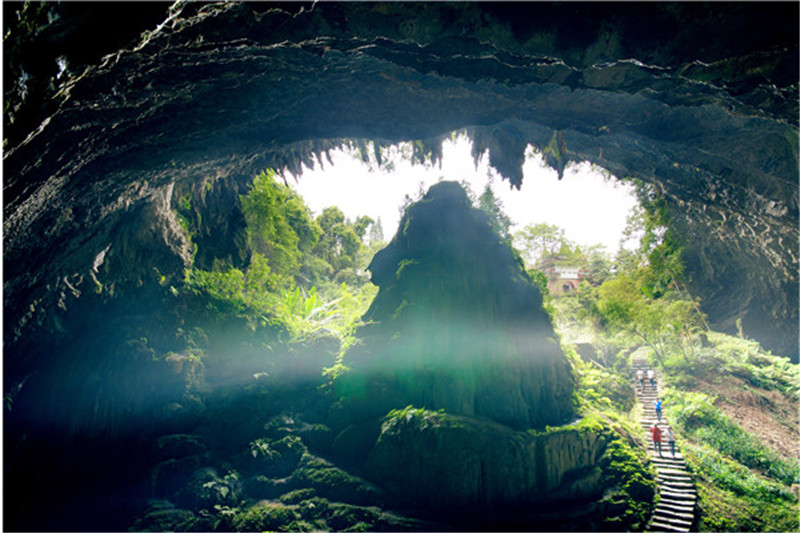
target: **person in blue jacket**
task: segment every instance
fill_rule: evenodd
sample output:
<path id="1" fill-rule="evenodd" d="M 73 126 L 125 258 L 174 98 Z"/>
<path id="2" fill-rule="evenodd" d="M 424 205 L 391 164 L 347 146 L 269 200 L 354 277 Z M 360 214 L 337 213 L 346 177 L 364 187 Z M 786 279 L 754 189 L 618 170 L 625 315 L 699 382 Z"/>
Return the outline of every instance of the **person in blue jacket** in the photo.
<path id="1" fill-rule="evenodd" d="M 659 422 L 661 421 L 662 413 L 662 400 L 658 397 L 654 402 L 655 411 Z"/>

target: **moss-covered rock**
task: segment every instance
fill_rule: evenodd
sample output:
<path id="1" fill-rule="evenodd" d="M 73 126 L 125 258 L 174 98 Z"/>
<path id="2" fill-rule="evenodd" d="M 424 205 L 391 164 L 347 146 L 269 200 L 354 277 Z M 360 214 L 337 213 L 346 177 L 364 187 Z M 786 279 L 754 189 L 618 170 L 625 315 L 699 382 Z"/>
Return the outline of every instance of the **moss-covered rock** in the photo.
<path id="1" fill-rule="evenodd" d="M 369 457 L 367 467 L 370 477 L 381 481 L 393 495 L 414 505 L 463 514 L 494 512 L 503 509 L 516 513 L 533 506 L 574 501 L 600 500 L 604 493 L 615 493 L 626 508 L 614 509 L 613 504 L 599 506 L 593 510 L 599 523 L 607 515 L 627 527 L 643 521 L 654 497 L 654 484 L 646 467 L 644 455 L 635 452 L 624 433 L 610 427 L 596 414 L 575 423 L 539 431 L 516 431 L 488 420 L 465 417 L 410 407 L 392 412 L 385 419 L 379 439 Z"/>
<path id="2" fill-rule="evenodd" d="M 250 452 L 258 470 L 267 476 L 279 478 L 287 476 L 293 472 L 300 462 L 301 458 L 308 452 L 300 437 L 293 435 L 287 435 L 280 439 L 273 441 L 263 438 L 257 439 L 250 444 Z"/>
<path id="3" fill-rule="evenodd" d="M 311 487 L 321 496 L 331 500 L 361 505 L 370 505 L 376 503 L 381 491 L 374 485 L 335 466 L 326 460 L 307 454 L 303 458 L 299 466 L 294 472 L 289 481 L 291 487 Z"/>
<path id="4" fill-rule="evenodd" d="M 193 474 L 205 461 L 202 456 L 193 455 L 177 459 L 170 459 L 160 462 L 154 466 L 151 472 L 151 492 L 154 497 L 169 498 L 189 482 Z"/>
<path id="5" fill-rule="evenodd" d="M 262 501 L 250 506 L 242 512 L 236 515 L 233 520 L 233 525 L 236 531 L 292 531 L 294 523 L 300 518 L 298 514 L 294 508 L 277 502 Z"/>
<path id="6" fill-rule="evenodd" d="M 242 485 L 239 474 L 235 472 L 228 472 L 220 476 L 216 469 L 210 468 L 203 468 L 196 471 L 189 482 L 176 494 L 175 501 L 183 507 L 197 511 L 204 509 L 209 510 L 213 509 L 217 506 L 233 506 L 238 504 L 242 490 Z"/>
<path id="7" fill-rule="evenodd" d="M 555 500 L 587 498 L 601 494 L 605 486 L 598 465 L 608 440 L 602 435 L 585 430 L 579 425 L 539 433 L 516 431 L 488 420 L 454 415 L 409 407 L 391 412 L 384 422 L 380 437 L 369 457 L 367 468 L 371 478 L 378 479 L 396 495 L 424 506 L 457 508 L 525 505 Z"/>
<path id="8" fill-rule="evenodd" d="M 200 436 L 183 434 L 173 434 L 164 436 L 157 439 L 155 443 L 155 450 L 156 456 L 159 460 L 174 459 L 194 455 L 201 455 L 208 451 Z"/>
<path id="9" fill-rule="evenodd" d="M 336 386 L 345 408 L 339 413 L 354 423 L 364 422 L 410 404 L 431 409 L 443 409 L 454 414 L 486 417 L 517 429 L 563 423 L 573 416 L 574 377 L 556 338 L 550 318 L 543 308 L 541 293 L 525 271 L 521 259 L 495 231 L 484 214 L 472 207 L 464 190 L 455 182 L 442 182 L 430 188 L 423 198 L 406 210 L 397 234 L 386 248 L 377 253 L 369 268 L 380 290 L 364 318 L 375 323 L 359 330 L 362 343 L 345 355 L 345 363 L 353 370 L 341 378 Z"/>
<path id="10" fill-rule="evenodd" d="M 169 502 L 164 500 L 151 500 L 148 504 L 147 508 L 143 514 L 133 522 L 131 530 L 136 531 L 150 531 L 154 532 L 169 531 L 200 531 L 202 522 L 192 511 L 185 509 L 179 509 Z"/>

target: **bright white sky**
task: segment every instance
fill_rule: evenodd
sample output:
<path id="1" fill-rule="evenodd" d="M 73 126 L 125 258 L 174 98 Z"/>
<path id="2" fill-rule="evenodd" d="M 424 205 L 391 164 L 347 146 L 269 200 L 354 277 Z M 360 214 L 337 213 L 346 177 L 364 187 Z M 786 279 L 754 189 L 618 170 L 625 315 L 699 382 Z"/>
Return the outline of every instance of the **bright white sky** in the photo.
<path id="1" fill-rule="evenodd" d="M 513 225 L 512 232 L 525 226 L 542 222 L 556 225 L 564 229 L 567 238 L 581 245 L 603 244 L 612 255 L 617 251 L 626 219 L 636 202 L 631 186 L 607 177 L 587 163 L 567 167 L 563 179 L 559 181 L 554 170 L 544 167 L 540 156 L 529 147 L 523 169 L 524 178 L 521 190 L 514 189 L 489 166 L 487 154 L 481 158 L 476 168 L 471 155 L 471 142 L 466 136 L 458 136 L 455 142 L 444 141 L 441 165 L 413 165 L 399 156 L 400 147 L 394 146 L 390 158 L 395 168 L 390 172 L 374 164 L 368 165 L 350 151 L 331 151 L 332 167 L 327 161 L 311 170 L 305 167 L 298 180 L 287 179 L 317 216 L 327 206 L 337 205 L 351 221 L 362 215 L 380 218 L 387 242 L 394 236 L 401 215 L 399 209 L 407 193 L 416 200 L 421 182 L 425 190 L 440 180 L 467 181 L 476 195 L 480 195 L 488 181 Z"/>

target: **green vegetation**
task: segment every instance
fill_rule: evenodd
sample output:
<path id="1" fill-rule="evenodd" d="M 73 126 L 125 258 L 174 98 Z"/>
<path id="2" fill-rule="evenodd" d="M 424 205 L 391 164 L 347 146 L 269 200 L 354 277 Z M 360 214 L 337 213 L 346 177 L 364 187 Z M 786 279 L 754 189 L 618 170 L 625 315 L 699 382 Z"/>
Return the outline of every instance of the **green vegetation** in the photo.
<path id="1" fill-rule="evenodd" d="M 668 216 L 666 204 L 652 199 L 640 188 L 643 207 L 631 215 L 624 238 L 638 237 L 641 245 L 635 250 L 621 249 L 614 260 L 615 275 L 583 283 L 577 292 L 553 297 L 547 306 L 564 341 L 588 344 L 591 349 L 580 354 L 568 352 L 579 377 L 578 399 L 584 413 L 594 411 L 624 426 L 632 392 L 626 382 L 629 378 L 628 355 L 642 344 L 648 348 L 668 384 L 665 402 L 667 418 L 677 431 L 678 443 L 698 485 L 699 531 L 794 531 L 798 530 L 797 497 L 790 487 L 800 481 L 800 467 L 795 453 L 788 456 L 765 442 L 759 432 L 743 427 L 744 420 L 727 415 L 725 408 L 739 409 L 743 398 L 752 403 L 752 408 L 773 421 L 774 426 L 788 428 L 783 435 L 792 442 L 796 437 L 796 396 L 800 388 L 800 369 L 785 359 L 768 354 L 755 341 L 710 331 L 696 301 L 684 287 L 681 240 L 664 226 Z M 543 226 L 518 234 L 528 258 L 536 258 L 537 265 L 574 263 L 585 269 L 587 264 L 574 254 L 558 228 Z M 641 439 L 640 431 L 627 425 L 636 441 Z M 634 497 L 626 505 L 635 509 Z"/>
<path id="2" fill-rule="evenodd" d="M 728 417 L 715 405 L 715 398 L 701 392 L 683 392 L 670 389 L 665 400 L 670 406 L 670 420 L 686 437 L 709 446 L 718 453 L 729 457 L 734 461 L 745 467 L 762 472 L 767 477 L 787 485 L 800 482 L 800 465 L 782 458 L 773 450 L 768 447 L 756 436 L 746 431 Z"/>
<path id="3" fill-rule="evenodd" d="M 328 207 L 315 219 L 301 198 L 287 186 L 279 183 L 275 171 L 268 170 L 255 177 L 249 192 L 240 198 L 242 212 L 246 223 L 244 255 L 249 258 L 247 265 L 239 269 L 223 261 L 216 261 L 211 270 L 192 268 L 187 271 L 183 290 L 185 294 L 201 300 L 213 319 L 222 320 L 238 317 L 247 321 L 252 329 L 267 328 L 285 332 L 290 340 L 302 340 L 321 331 L 334 334 L 346 347 L 351 341 L 355 327 L 376 290 L 366 279 L 365 266 L 382 243 L 370 242 L 369 246 L 363 242 L 368 230 L 376 225 L 367 217 L 360 217 L 354 222 L 348 221 L 337 207 Z M 177 210 L 181 223 L 189 236 L 193 234 L 188 215 L 191 210 L 190 199 L 186 197 L 178 202 Z M 377 237 L 383 232 L 378 226 L 371 234 Z"/>
<path id="4" fill-rule="evenodd" d="M 599 465 L 612 488 L 604 496 L 603 501 L 609 508 L 605 521 L 608 527 L 614 530 L 638 530 L 644 527 L 652 511 L 656 486 L 653 469 L 647 460 L 642 436 L 637 423 L 631 415 L 635 400 L 634 393 L 628 380 L 613 369 L 604 367 L 596 361 L 583 359 L 568 345 L 567 352 L 578 377 L 577 401 L 582 418 L 577 425 L 577 429 L 597 435 L 606 440 L 607 444 Z"/>
<path id="5" fill-rule="evenodd" d="M 705 346 L 697 346 L 695 357 L 689 362 L 675 354 L 666 361 L 672 385 L 666 395 L 665 403 L 668 407 L 668 418 L 677 429 L 685 458 L 698 480 L 699 505 L 701 510 L 700 529 L 719 531 L 792 531 L 798 529 L 797 498 L 790 487 L 800 482 L 800 465 L 796 457 L 787 457 L 765 443 L 759 435 L 747 430 L 724 412 L 723 407 L 731 401 L 726 395 L 714 395 L 699 391 L 713 384 L 730 394 L 750 395 L 758 404 L 755 410 L 773 412 L 772 417 L 777 423 L 796 428 L 796 393 L 800 384 L 797 367 L 784 359 L 767 354 L 753 341 L 711 332 Z M 781 419 L 779 406 L 774 405 L 782 396 L 789 407 L 789 419 Z"/>
<path id="6" fill-rule="evenodd" d="M 632 351 L 646 345 L 669 384 L 665 402 L 667 415 L 677 431 L 679 444 L 698 485 L 700 530 L 798 530 L 797 499 L 790 486 L 800 481 L 798 462 L 766 444 L 723 409 L 732 400 L 707 390 L 709 385 L 742 387 L 767 407 L 778 397 L 794 399 L 800 390 L 799 368 L 764 351 L 753 341 L 709 331 L 698 305 L 685 288 L 680 239 L 666 228 L 667 208 L 659 199 L 646 201 L 630 218 L 625 238 L 639 237 L 638 250 L 621 249 L 613 260 L 601 247 L 577 247 L 554 225 L 529 226 L 513 236 L 543 296 L 543 304 L 551 315 L 578 382 L 574 400 L 580 420 L 571 425 L 547 428 L 544 433 L 575 431 L 603 439 L 606 446 L 597 466 L 610 486 L 599 503 L 608 529 L 643 529 L 652 510 L 655 489 L 654 472 L 646 457 L 642 431 L 637 423 L 628 362 Z M 355 330 L 378 289 L 366 281 L 366 264 L 384 244 L 381 225 L 364 216 L 350 222 L 337 207 L 329 207 L 315 218 L 297 195 L 270 171 L 260 174 L 240 203 L 247 227 L 241 240 L 247 260 L 239 268 L 220 260 L 209 270 L 191 268 L 176 295 L 202 302 L 207 315 L 220 323 L 237 319 L 253 332 L 268 331 L 277 334 L 248 342 L 253 353 L 268 357 L 286 347 L 311 342 L 325 334 L 339 339 L 338 358 L 323 371 L 330 381 L 346 370 L 341 356 L 356 341 Z M 202 478 L 195 492 L 197 512 L 159 506 L 140 520 L 143 529 L 153 527 L 299 531 L 332 529 L 357 531 L 412 526 L 374 509 L 375 490 L 359 478 L 312 453 L 304 437 L 268 426 L 250 433 L 242 455 L 253 460 L 240 468 L 259 472 L 245 483 L 236 469 Z M 387 413 L 383 426 L 412 424 L 423 429 L 461 423 L 449 414 L 410 406 Z M 585 281 L 576 292 L 553 296 L 547 292 L 547 267 L 578 266 Z M 471 202 L 482 210 L 498 235 L 508 240 L 510 223 L 488 188 L 478 197 L 470 194 Z M 194 235 L 189 197 L 178 201 L 179 222 L 190 237 Z M 182 333 L 194 348 L 206 336 L 201 325 Z M 191 362 L 202 369 L 204 350 L 191 349 Z M 415 268 L 414 262 L 400 264 L 399 271 Z M 256 399 L 260 393 L 257 387 L 250 391 Z M 641 187 L 641 198 L 652 197 Z"/>
<path id="7" fill-rule="evenodd" d="M 237 514 L 232 523 L 235 531 L 307 531 L 311 529 L 299 528 L 296 522 L 298 518 L 298 513 L 291 507 L 280 503 L 263 501 L 249 507 L 241 513 Z"/>

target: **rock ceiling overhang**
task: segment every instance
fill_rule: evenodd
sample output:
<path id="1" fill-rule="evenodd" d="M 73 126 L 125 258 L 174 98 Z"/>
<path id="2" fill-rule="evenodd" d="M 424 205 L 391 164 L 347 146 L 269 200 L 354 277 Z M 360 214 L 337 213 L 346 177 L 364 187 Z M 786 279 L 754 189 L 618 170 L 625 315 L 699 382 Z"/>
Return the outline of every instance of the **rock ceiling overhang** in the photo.
<path id="1" fill-rule="evenodd" d="M 525 145 L 550 149 L 549 164 L 560 169 L 569 161 L 589 160 L 621 177 L 634 177 L 653 184 L 679 212 L 674 221 L 698 244 L 692 249 L 696 288 L 727 327 L 737 314 L 771 313 L 796 332 L 798 173 L 797 96 L 797 41 L 771 42 L 761 35 L 749 49 L 726 32 L 715 39 L 734 48 L 729 57 L 716 48 L 690 47 L 692 39 L 702 44 L 703 20 L 646 48 L 647 38 L 632 30 L 630 21 L 608 6 L 584 37 L 563 38 L 565 26 L 587 24 L 576 18 L 560 20 L 552 12 L 579 9 L 529 3 L 526 8 L 550 17 L 553 29 L 521 30 L 513 12 L 477 4 L 321 4 L 293 15 L 265 4 L 214 4 L 173 10 L 169 20 L 131 50 L 123 50 L 72 79 L 59 93 L 59 109 L 22 143 L 7 150 L 4 159 L 4 286 L 8 333 L 22 323 L 35 302 L 43 302 L 76 273 L 88 272 L 110 241 L 110 232 L 136 206 L 161 198 L 168 206 L 171 185 L 217 177 L 246 180 L 267 165 L 292 169 L 348 139 L 367 139 L 382 144 L 415 139 L 435 159 L 440 140 L 458 128 L 468 130 L 478 152 L 488 148 L 492 165 L 518 187 Z M 742 26 L 749 11 L 730 7 L 736 19 L 727 20 L 721 7 L 717 23 Z M 741 282 L 750 285 L 737 296 L 725 292 Z M 766 309 L 764 301 L 778 301 L 778 309 Z M 725 265 L 714 272 L 715 253 Z"/>

